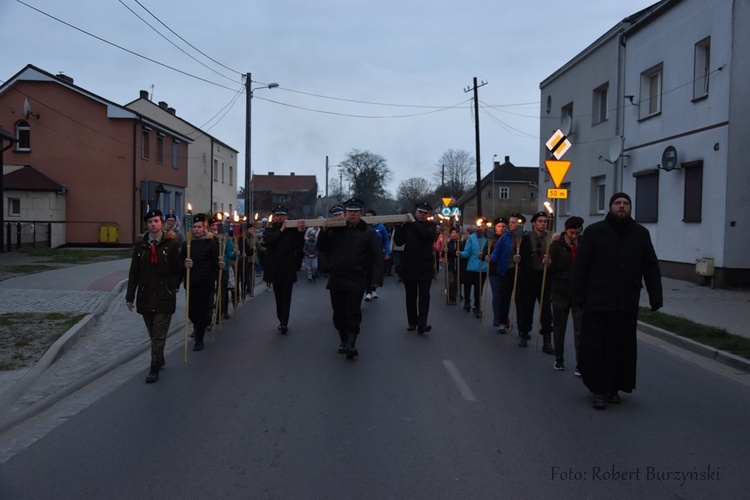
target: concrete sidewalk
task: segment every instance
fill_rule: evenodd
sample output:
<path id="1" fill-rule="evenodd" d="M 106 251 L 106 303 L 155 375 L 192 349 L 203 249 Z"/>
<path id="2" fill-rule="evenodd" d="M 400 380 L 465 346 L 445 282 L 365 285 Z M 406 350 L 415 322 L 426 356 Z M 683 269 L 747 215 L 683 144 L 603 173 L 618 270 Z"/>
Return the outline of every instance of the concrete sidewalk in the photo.
<path id="1" fill-rule="evenodd" d="M 105 374 L 145 352 L 151 347 L 141 315 L 125 307 L 125 295 L 130 259 L 113 261 L 76 266 L 8 279 L 0 283 L 0 312 L 65 312 L 86 313 L 85 317 L 58 340 L 32 368 L 0 372 L 0 433 L 41 412 Z M 179 295 L 169 335 L 184 334 L 185 293 Z M 262 282 L 255 289 L 264 289 Z"/>
<path id="2" fill-rule="evenodd" d="M 0 282 L 0 312 L 64 312 L 85 313 L 86 317 L 56 342 L 33 368 L 0 372 L 0 433 L 49 408 L 59 401 L 112 370 L 147 351 L 150 345 L 141 316 L 126 309 L 124 297 L 129 259 L 75 266 L 7 279 Z M 747 310 L 750 305 L 750 291 L 717 290 L 680 281 L 664 278 L 664 312 L 689 319 L 698 323 L 724 328 L 729 332 L 750 338 L 750 323 Z M 660 329 L 641 324 L 639 330 L 750 373 L 750 361 L 681 338 Z M 180 293 L 170 335 L 184 333 L 185 293 Z M 256 295 L 264 289 L 263 281 L 256 282 Z M 645 290 L 642 294 L 642 305 L 649 305 Z"/>

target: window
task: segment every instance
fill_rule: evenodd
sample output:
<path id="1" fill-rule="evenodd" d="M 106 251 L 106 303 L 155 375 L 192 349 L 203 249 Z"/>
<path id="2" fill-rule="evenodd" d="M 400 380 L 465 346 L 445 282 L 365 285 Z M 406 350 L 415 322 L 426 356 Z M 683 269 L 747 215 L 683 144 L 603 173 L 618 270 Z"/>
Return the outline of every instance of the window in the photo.
<path id="1" fill-rule="evenodd" d="M 485 198 L 488 199 L 492 199 L 493 195 L 493 190 L 491 189 L 487 189 L 489 190 L 485 191 Z"/>
<path id="2" fill-rule="evenodd" d="M 702 218 L 702 190 L 703 168 L 703 161 L 694 161 L 696 162 L 684 163 L 681 166 L 685 173 L 683 222 L 701 222 Z"/>
<path id="3" fill-rule="evenodd" d="M 218 160 L 215 159 L 214 161 L 213 170 L 214 174 L 213 175 L 213 179 L 214 181 L 218 181 Z"/>
<path id="4" fill-rule="evenodd" d="M 693 100 L 697 100 L 708 96 L 709 88 L 710 62 L 710 36 L 695 45 L 694 73 L 693 90 Z"/>
<path id="5" fill-rule="evenodd" d="M 654 169 L 633 174 L 636 179 L 636 193 L 635 206 L 633 207 L 634 217 L 637 222 L 646 223 L 653 223 L 658 222 L 658 202 L 659 180 L 659 173 L 658 169 Z"/>
<path id="6" fill-rule="evenodd" d="M 607 210 L 605 194 L 606 192 L 606 176 L 598 176 L 596 177 L 592 177 L 591 182 L 591 194 L 590 199 L 591 203 L 590 210 L 591 214 L 604 214 Z"/>
<path id="7" fill-rule="evenodd" d="M 608 82 L 594 90 L 593 96 L 592 117 L 592 124 L 597 124 L 606 121 L 608 117 Z"/>
<path id="8" fill-rule="evenodd" d="M 573 103 L 570 103 L 565 106 L 561 108 L 561 124 L 565 124 L 566 120 L 567 119 L 571 119 L 570 120 L 572 124 L 573 112 Z"/>
<path id="9" fill-rule="evenodd" d="M 230 165 L 229 168 L 229 182 L 230 186 L 233 186 L 233 166 Z"/>
<path id="10" fill-rule="evenodd" d="M 499 188 L 499 195 L 500 199 L 509 199 L 509 187 L 504 186 Z"/>
<path id="11" fill-rule="evenodd" d="M 142 159 L 148 160 L 150 157 L 150 128 L 144 127 L 142 130 L 142 138 L 141 151 Z"/>
<path id="12" fill-rule="evenodd" d="M 21 207 L 20 198 L 8 198 L 8 216 L 15 217 L 20 217 L 21 213 Z"/>
<path id="13" fill-rule="evenodd" d="M 30 127 L 28 121 L 23 120 L 16 123 L 16 136 L 17 142 L 15 146 L 15 151 L 19 151 L 22 152 L 26 151 L 30 151 Z"/>
<path id="14" fill-rule="evenodd" d="M 175 197 L 174 195 L 175 203 L 175 213 L 178 220 L 179 222 L 181 219 L 182 209 L 182 205 L 181 201 L 182 197 L 182 193 L 180 192 L 175 192 Z"/>
<path id="15" fill-rule="evenodd" d="M 157 134 L 157 150 L 156 152 L 157 156 L 156 160 L 158 164 L 163 164 L 164 158 L 164 135 L 160 133 L 161 134 Z"/>
<path id="16" fill-rule="evenodd" d="M 274 204 L 282 204 L 286 203 L 287 200 L 285 195 L 273 195 L 272 199 Z"/>
<path id="17" fill-rule="evenodd" d="M 221 181 L 223 185 L 225 182 L 225 164 L 226 163 L 222 162 L 221 167 Z"/>
<path id="18" fill-rule="evenodd" d="M 180 141 L 176 140 L 174 140 L 172 144 L 172 160 L 171 165 L 173 169 L 177 169 L 178 167 L 178 162 L 179 156 L 178 154 Z"/>
<path id="19" fill-rule="evenodd" d="M 571 188 L 570 182 L 566 182 L 561 184 L 559 188 L 568 190 L 567 198 L 558 199 L 557 210 L 558 216 L 569 216 L 570 212 Z"/>
<path id="20" fill-rule="evenodd" d="M 641 89 L 640 87 L 641 98 L 639 106 L 640 112 L 640 120 L 660 113 L 662 109 L 662 86 L 663 64 L 660 64 L 641 74 Z"/>

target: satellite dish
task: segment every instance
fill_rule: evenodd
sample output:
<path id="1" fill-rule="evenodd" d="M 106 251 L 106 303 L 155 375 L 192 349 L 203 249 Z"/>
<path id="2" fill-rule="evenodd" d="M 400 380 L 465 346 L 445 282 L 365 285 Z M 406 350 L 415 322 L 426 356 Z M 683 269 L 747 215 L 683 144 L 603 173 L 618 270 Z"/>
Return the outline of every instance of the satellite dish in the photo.
<path id="1" fill-rule="evenodd" d="M 570 116 L 566 115 L 563 119 L 560 128 L 561 132 L 562 130 L 563 135 L 567 136 L 571 134 L 570 133 L 572 125 L 572 120 Z"/>
<path id="2" fill-rule="evenodd" d="M 609 161 L 613 163 L 617 161 L 620 157 L 622 153 L 623 149 L 623 138 L 620 136 L 616 136 L 611 139 L 609 146 L 609 151 L 608 155 Z"/>
<path id="3" fill-rule="evenodd" d="M 31 104 L 30 98 L 27 97 L 24 102 L 23 112 L 24 114 L 25 119 L 29 119 L 29 116 L 33 116 L 38 119 L 39 119 L 40 115 L 38 114 L 34 114 L 32 113 Z"/>

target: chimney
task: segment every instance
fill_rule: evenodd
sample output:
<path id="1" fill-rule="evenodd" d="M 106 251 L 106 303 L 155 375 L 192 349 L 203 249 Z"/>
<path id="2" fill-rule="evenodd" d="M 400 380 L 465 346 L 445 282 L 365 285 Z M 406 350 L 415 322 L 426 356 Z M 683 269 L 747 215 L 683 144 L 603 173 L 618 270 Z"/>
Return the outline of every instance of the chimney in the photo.
<path id="1" fill-rule="evenodd" d="M 505 156 L 505 163 L 510 163 L 510 158 L 509 156 Z"/>
<path id="2" fill-rule="evenodd" d="M 60 74 L 56 75 L 57 77 L 58 78 L 62 80 L 68 82 L 66 83 L 74 84 L 74 79 L 71 77 L 62 73 L 58 73 Z"/>
<path id="3" fill-rule="evenodd" d="M 164 101 L 159 101 L 159 103 L 158 104 L 161 109 L 167 110 L 168 108 L 168 104 Z"/>
<path id="4" fill-rule="evenodd" d="M 170 114 L 175 115 L 176 115 L 176 111 L 175 108 L 171 107 L 168 107 L 167 110 Z"/>
<path id="5" fill-rule="evenodd" d="M 274 172 L 270 171 L 269 170 L 268 175 L 271 176 L 275 175 Z"/>
<path id="6" fill-rule="evenodd" d="M 148 100 L 149 98 L 149 92 L 146 90 L 140 90 L 140 99 L 144 99 Z"/>
<path id="7" fill-rule="evenodd" d="M 290 176 L 295 176 L 295 172 L 292 172 L 291 171 Z"/>

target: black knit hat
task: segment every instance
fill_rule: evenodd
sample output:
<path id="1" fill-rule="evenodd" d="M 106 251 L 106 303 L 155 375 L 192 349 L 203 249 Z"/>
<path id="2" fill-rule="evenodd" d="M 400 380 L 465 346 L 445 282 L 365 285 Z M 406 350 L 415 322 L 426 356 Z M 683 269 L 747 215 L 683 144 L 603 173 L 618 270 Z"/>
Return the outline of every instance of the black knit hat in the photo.
<path id="1" fill-rule="evenodd" d="M 623 198 L 627 199 L 628 203 L 632 205 L 632 203 L 631 199 L 629 195 L 623 192 L 619 192 L 614 194 L 613 194 L 609 201 L 609 205 L 610 209 L 612 205 L 618 198 Z"/>

